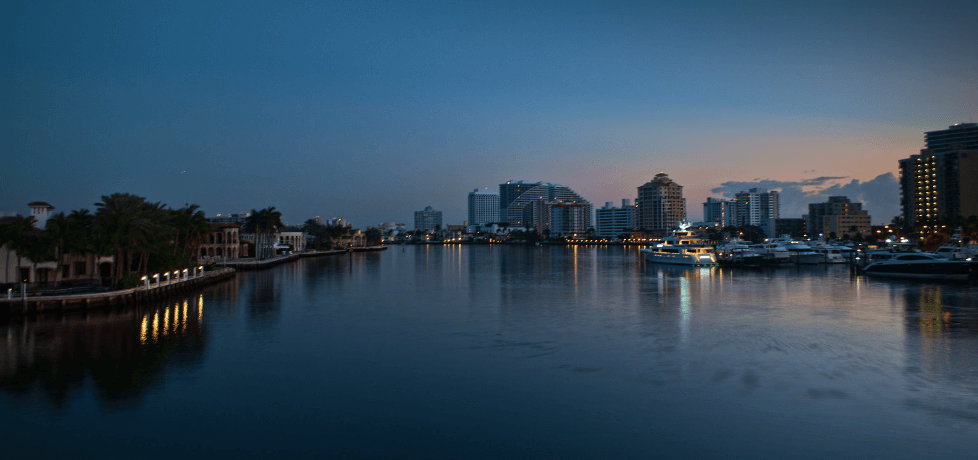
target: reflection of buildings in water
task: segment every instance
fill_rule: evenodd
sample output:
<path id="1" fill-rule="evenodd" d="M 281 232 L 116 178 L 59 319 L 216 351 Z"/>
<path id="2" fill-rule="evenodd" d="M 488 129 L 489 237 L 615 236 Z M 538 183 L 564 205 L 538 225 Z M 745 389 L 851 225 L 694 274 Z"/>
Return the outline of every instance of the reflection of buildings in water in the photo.
<path id="1" fill-rule="evenodd" d="M 686 343 L 696 316 L 709 311 L 717 302 L 713 302 L 713 295 L 722 295 L 723 290 L 713 284 L 722 285 L 724 273 L 719 267 L 687 267 L 675 265 L 645 264 L 643 272 L 645 279 L 638 284 L 642 301 L 637 303 L 640 308 L 640 317 L 646 320 L 648 324 L 660 327 L 666 324 L 675 324 L 680 343 Z"/>
<path id="2" fill-rule="evenodd" d="M 444 248 L 440 245 L 424 244 L 426 245 L 414 245 L 414 256 L 415 268 L 414 273 L 416 285 L 423 286 L 430 279 L 441 279 L 443 267 Z"/>
<path id="3" fill-rule="evenodd" d="M 904 287 L 903 294 L 906 306 L 906 377 L 910 389 L 921 397 L 914 403 L 933 411 L 958 415 L 974 421 L 978 418 L 978 411 L 972 403 L 978 399 L 978 356 L 975 352 L 978 335 L 978 297 L 974 288 L 956 285 L 919 285 L 909 284 Z"/>
<path id="4" fill-rule="evenodd" d="M 243 289 L 246 293 L 248 319 L 252 326 L 264 329 L 276 323 L 282 306 L 281 291 L 278 285 L 285 280 L 279 274 L 279 270 L 262 270 L 249 273 L 247 279 L 242 281 Z"/>
<path id="5" fill-rule="evenodd" d="M 120 313 L 115 312 L 101 313 L 90 312 L 82 316 L 64 316 L 56 320 L 40 319 L 0 326 L 4 334 L 0 347 L 0 390 L 15 394 L 42 394 L 57 407 L 63 406 L 71 394 L 85 388 L 85 381 L 90 378 L 104 403 L 111 404 L 137 398 L 163 378 L 167 367 L 193 367 L 199 363 L 205 344 L 203 325 L 203 295 L 182 301 Z"/>

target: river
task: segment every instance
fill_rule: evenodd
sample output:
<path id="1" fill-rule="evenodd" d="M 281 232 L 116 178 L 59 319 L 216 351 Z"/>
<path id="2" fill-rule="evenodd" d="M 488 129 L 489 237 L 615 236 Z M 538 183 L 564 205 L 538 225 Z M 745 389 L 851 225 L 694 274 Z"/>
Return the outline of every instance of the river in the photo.
<path id="1" fill-rule="evenodd" d="M 0 324 L 0 407 L 5 458 L 199 458 L 204 457 L 401 458 L 976 458 L 978 427 L 978 288 L 967 285 L 893 281 L 851 276 L 844 265 L 768 269 L 671 267 L 644 263 L 636 247 L 394 246 L 382 252 L 305 259 L 263 271 L 239 273 L 236 279 L 166 303 L 129 310 L 11 319 Z"/>

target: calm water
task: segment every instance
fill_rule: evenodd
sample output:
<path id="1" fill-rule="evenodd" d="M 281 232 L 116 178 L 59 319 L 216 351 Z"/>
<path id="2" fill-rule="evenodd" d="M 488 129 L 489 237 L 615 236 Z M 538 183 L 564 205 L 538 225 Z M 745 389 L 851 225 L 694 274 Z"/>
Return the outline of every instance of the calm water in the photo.
<path id="1" fill-rule="evenodd" d="M 178 458 L 182 457 L 449 458 L 976 458 L 978 450 L 978 290 L 974 287 L 850 278 L 846 267 L 783 268 L 771 271 L 663 267 L 643 263 L 636 249 L 568 247 L 408 246 L 377 253 L 305 260 L 261 272 L 241 272 L 237 279 L 174 302 L 140 309 L 78 317 L 43 317 L 0 324 L 0 402 L 4 458 Z"/>

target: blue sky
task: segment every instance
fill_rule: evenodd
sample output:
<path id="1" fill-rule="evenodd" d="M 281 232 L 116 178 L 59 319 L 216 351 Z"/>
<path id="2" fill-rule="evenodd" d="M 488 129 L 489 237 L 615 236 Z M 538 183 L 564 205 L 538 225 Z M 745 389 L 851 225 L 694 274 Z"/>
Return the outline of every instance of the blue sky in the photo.
<path id="1" fill-rule="evenodd" d="M 196 202 L 210 215 L 276 206 L 289 224 L 309 218 L 343 216 L 359 227 L 390 221 L 411 223 L 413 212 L 429 205 L 444 212 L 447 224 L 464 221 L 467 192 L 511 180 L 551 181 L 567 185 L 595 204 L 635 197 L 635 189 L 663 170 L 684 187 L 690 217 L 699 217 L 706 196 L 723 196 L 731 184 L 790 187 L 781 214 L 795 218 L 825 191 L 845 191 L 864 201 L 875 222 L 887 222 L 897 211 L 896 162 L 923 147 L 923 132 L 978 118 L 978 2 L 708 2 L 672 4 L 649 2 L 160 2 L 6 2 L 0 9 L 0 108 L 0 214 L 26 213 L 28 201 L 43 200 L 64 211 L 92 207 L 101 195 L 127 191 L 177 207 Z"/>

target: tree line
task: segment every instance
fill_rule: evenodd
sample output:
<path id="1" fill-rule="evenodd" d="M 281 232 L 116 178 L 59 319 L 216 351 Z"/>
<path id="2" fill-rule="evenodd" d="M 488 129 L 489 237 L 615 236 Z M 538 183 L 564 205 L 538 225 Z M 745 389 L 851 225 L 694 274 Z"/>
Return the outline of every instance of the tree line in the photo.
<path id="1" fill-rule="evenodd" d="M 56 290 L 61 282 L 62 268 L 66 255 L 86 256 L 91 263 L 90 281 L 94 281 L 97 256 L 115 256 L 110 282 L 114 288 L 137 286 L 142 276 L 191 266 L 196 263 L 196 250 L 210 231 L 205 215 L 197 205 L 188 204 L 178 209 L 172 209 L 159 202 L 149 202 L 146 198 L 126 193 L 117 193 L 101 197 L 94 214 L 86 209 L 75 210 L 68 214 L 58 213 L 50 216 L 44 229 L 33 228 L 35 217 L 16 216 L 0 226 L 0 244 L 16 252 L 18 269 L 22 267 L 24 258 L 31 260 L 35 274 L 38 263 L 52 261 L 57 262 L 53 280 Z M 6 264 L 5 279 L 9 279 L 10 260 Z M 37 276 L 33 281 L 36 288 Z"/>

